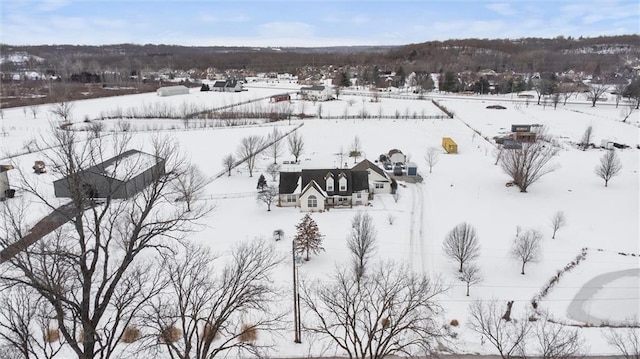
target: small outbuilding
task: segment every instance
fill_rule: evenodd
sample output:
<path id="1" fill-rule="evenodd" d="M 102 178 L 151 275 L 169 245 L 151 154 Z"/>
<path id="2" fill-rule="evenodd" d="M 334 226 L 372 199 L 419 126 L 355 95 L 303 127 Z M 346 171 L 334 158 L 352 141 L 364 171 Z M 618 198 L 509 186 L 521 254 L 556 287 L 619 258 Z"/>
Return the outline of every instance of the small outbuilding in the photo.
<path id="1" fill-rule="evenodd" d="M 156 180 L 165 173 L 165 159 L 133 149 L 105 161 L 92 167 L 83 170 L 74 175 L 73 180 L 70 175 L 53 182 L 56 197 L 73 197 L 70 182 L 79 181 L 84 194 L 88 198 L 103 198 L 110 197 L 114 199 L 131 198 Z"/>
<path id="2" fill-rule="evenodd" d="M 416 163 L 410 162 L 408 163 L 407 164 L 407 175 L 410 176 L 417 176 L 417 167 Z"/>
<path id="3" fill-rule="evenodd" d="M 270 102 L 273 103 L 281 102 L 290 101 L 291 98 L 289 94 L 287 93 L 283 94 L 272 95 L 270 98 Z"/>
<path id="4" fill-rule="evenodd" d="M 9 182 L 8 171 L 14 168 L 12 165 L 0 165 L 0 200 L 4 200 L 6 198 L 12 198 L 15 191 L 10 188 Z"/>
<path id="5" fill-rule="evenodd" d="M 189 89 L 185 86 L 181 85 L 177 85 L 179 86 L 174 86 L 162 87 L 157 90 L 157 94 L 162 97 L 178 95 L 189 94 Z"/>
<path id="6" fill-rule="evenodd" d="M 442 140 L 442 146 L 445 150 L 447 153 L 454 154 L 458 152 L 457 149 L 457 145 L 454 140 L 448 137 L 443 137 Z"/>

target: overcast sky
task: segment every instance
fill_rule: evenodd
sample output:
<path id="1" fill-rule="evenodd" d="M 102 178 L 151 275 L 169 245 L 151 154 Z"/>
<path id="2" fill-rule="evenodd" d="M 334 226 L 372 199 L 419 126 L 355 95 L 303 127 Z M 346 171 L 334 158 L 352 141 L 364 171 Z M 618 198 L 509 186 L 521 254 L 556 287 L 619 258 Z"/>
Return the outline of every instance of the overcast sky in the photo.
<path id="1" fill-rule="evenodd" d="M 96 45 L 125 43 L 148 44 L 170 44 L 196 46 L 299 46 L 308 47 L 350 45 L 398 45 L 459 38 L 506 38 L 571 36 L 576 37 L 640 33 L 640 0 L 567 0 L 561 1 L 539 0 L 516 0 L 497 2 L 474 0 L 379 0 L 375 1 L 355 0 L 346 1 L 330 0 L 319 1 L 303 0 L 274 1 L 264 0 L 0 0 L 0 43 L 16 45 L 55 44 L 75 44 Z"/>

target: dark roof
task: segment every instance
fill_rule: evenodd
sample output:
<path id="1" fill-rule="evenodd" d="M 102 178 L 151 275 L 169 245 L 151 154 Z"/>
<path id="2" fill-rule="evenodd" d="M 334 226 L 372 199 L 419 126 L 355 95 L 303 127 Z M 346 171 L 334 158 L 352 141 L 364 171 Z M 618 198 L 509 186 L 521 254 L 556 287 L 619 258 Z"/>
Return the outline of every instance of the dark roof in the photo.
<path id="1" fill-rule="evenodd" d="M 226 83 L 226 81 L 219 80 L 217 81 L 213 84 L 213 87 L 225 87 Z"/>
<path id="2" fill-rule="evenodd" d="M 368 171 L 354 171 L 350 169 L 309 169 L 307 170 L 303 169 L 301 174 L 302 176 L 302 188 L 306 187 L 309 182 L 314 181 L 318 184 L 323 191 L 326 191 L 326 183 L 325 178 L 327 174 L 331 173 L 336 181 L 337 181 L 342 173 L 347 180 L 347 187 L 346 191 L 340 191 L 338 186 L 333 187 L 339 191 L 327 192 L 330 194 L 338 194 L 349 195 L 356 191 L 368 190 L 369 186 L 368 181 Z"/>
<path id="3" fill-rule="evenodd" d="M 301 174 L 300 172 L 280 172 L 279 191 L 280 194 L 291 194 L 296 190 L 297 186 L 298 180 Z"/>
<path id="4" fill-rule="evenodd" d="M 401 151 L 398 149 L 393 149 L 389 151 L 388 154 L 390 157 L 393 154 L 398 153 L 403 154 L 402 151 Z"/>
<path id="5" fill-rule="evenodd" d="M 325 90 L 325 86 L 319 85 L 312 85 L 314 86 L 303 87 L 299 90 L 304 91 L 323 91 Z"/>
<path id="6" fill-rule="evenodd" d="M 365 159 L 359 163 L 353 167 L 352 166 L 352 170 L 359 171 L 365 171 L 369 169 L 373 170 L 374 171 L 384 177 L 386 177 L 386 173 L 378 166 L 373 163 L 367 159 Z"/>

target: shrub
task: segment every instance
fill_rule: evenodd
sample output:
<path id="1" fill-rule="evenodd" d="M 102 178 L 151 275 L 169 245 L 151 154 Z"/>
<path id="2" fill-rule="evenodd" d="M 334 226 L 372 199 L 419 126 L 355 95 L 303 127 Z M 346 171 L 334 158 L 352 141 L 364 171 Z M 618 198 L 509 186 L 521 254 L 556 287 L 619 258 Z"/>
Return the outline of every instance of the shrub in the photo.
<path id="1" fill-rule="evenodd" d="M 60 337 L 60 334 L 59 329 L 55 328 L 47 328 L 44 333 L 44 341 L 48 343 L 53 343 L 59 341 Z"/>
<path id="2" fill-rule="evenodd" d="M 212 331 L 214 331 L 215 330 L 215 332 L 213 336 L 213 340 L 219 339 L 220 338 L 220 334 L 218 330 L 213 329 L 212 325 L 208 323 L 203 327 L 203 329 L 201 335 L 204 339 L 205 338 L 211 335 Z"/>
<path id="3" fill-rule="evenodd" d="M 239 341 L 244 342 L 253 342 L 253 341 L 257 340 L 257 328 L 251 325 L 246 324 L 242 324 L 242 331 L 238 337 Z"/>
<path id="4" fill-rule="evenodd" d="M 131 343 L 135 342 L 140 339 L 141 335 L 141 330 L 134 326 L 127 326 L 124 331 L 122 337 L 122 342 L 127 343 Z"/>
<path id="5" fill-rule="evenodd" d="M 391 322 L 389 317 L 386 317 L 381 319 L 381 324 L 383 328 L 388 328 L 390 326 Z"/>
<path id="6" fill-rule="evenodd" d="M 170 326 L 170 327 L 165 328 L 160 332 L 159 339 L 161 343 L 172 343 L 177 342 L 180 338 L 182 331 L 174 326 Z"/>
<path id="7" fill-rule="evenodd" d="M 454 327 L 456 327 L 460 324 L 459 323 L 457 319 L 453 319 L 452 321 L 451 319 L 450 325 Z"/>

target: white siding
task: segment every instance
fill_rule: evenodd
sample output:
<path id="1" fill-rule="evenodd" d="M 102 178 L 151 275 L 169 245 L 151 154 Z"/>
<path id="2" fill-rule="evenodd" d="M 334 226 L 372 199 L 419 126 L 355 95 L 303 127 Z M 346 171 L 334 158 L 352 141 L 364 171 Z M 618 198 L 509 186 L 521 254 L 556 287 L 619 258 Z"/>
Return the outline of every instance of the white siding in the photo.
<path id="1" fill-rule="evenodd" d="M 315 189 L 316 188 L 311 187 L 304 193 L 300 195 L 299 200 L 300 207 L 302 211 L 307 212 L 320 212 L 325 210 L 325 205 L 324 196 Z M 311 195 L 315 196 L 317 199 L 317 203 L 318 207 L 314 208 L 309 208 L 308 204 L 308 200 Z"/>

